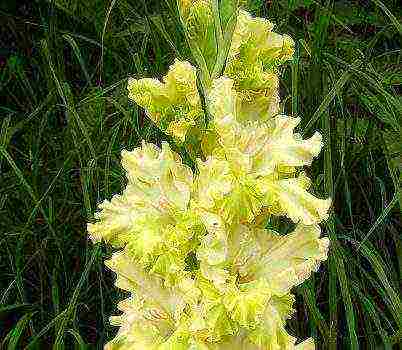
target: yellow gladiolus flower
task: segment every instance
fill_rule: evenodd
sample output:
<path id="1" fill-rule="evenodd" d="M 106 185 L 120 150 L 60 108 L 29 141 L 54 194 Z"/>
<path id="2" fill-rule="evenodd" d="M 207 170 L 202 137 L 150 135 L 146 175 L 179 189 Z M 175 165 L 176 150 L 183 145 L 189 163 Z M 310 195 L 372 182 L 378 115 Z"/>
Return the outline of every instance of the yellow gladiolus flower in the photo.
<path id="1" fill-rule="evenodd" d="M 129 292 L 131 297 L 118 304 L 123 315 L 111 317 L 111 323 L 120 327 L 117 336 L 104 347 L 109 350 L 314 350 L 314 342 L 309 339 L 296 346 L 296 339 L 285 331 L 286 320 L 293 314 L 294 297 L 289 290 L 307 279 L 327 257 L 330 240 L 321 237 L 319 223 L 327 219 L 331 200 L 318 198 L 308 191 L 311 182 L 300 168 L 310 165 L 322 148 L 322 136 L 318 133 L 305 140 L 295 130 L 301 119 L 279 114 L 278 67 L 292 57 L 294 43 L 290 37 L 274 33 L 272 23 L 239 10 L 236 23 L 227 18 L 236 11 L 227 4 L 225 16 L 217 17 L 215 11 L 225 9 L 225 3 L 208 0 L 179 0 L 180 16 L 185 25 L 191 48 L 195 49 L 197 62 L 203 61 L 202 74 L 205 104 L 201 102 L 196 83 L 196 69 L 188 62 L 175 61 L 162 81 L 155 79 L 130 79 L 128 85 L 129 97 L 136 102 L 161 129 L 174 137 L 189 151 L 188 138 L 201 138 L 192 144 L 203 148 L 192 154 L 201 154 L 203 159 L 194 159 L 195 169 L 189 169 L 165 142 L 161 148 L 145 143 L 132 151 L 123 151 L 121 160 L 128 181 L 123 193 L 101 203 L 93 223 L 88 224 L 89 235 L 93 241 L 105 240 L 121 250 L 104 263 L 116 274 L 116 286 Z M 296 223 L 295 229 L 287 235 L 265 229 L 260 223 L 269 216 L 286 216 Z M 236 24 L 223 76 L 213 79 L 223 55 L 218 50 L 225 41 L 230 23 Z"/>
<path id="2" fill-rule="evenodd" d="M 149 117 L 156 123 L 158 127 L 167 132 L 182 142 L 185 140 L 186 134 L 191 127 L 196 125 L 196 121 L 202 114 L 202 109 L 196 83 L 196 69 L 189 63 L 176 60 L 169 70 L 168 74 L 163 78 L 163 82 L 156 79 L 146 78 L 137 80 L 130 78 L 128 84 L 129 98 L 145 109 Z"/>

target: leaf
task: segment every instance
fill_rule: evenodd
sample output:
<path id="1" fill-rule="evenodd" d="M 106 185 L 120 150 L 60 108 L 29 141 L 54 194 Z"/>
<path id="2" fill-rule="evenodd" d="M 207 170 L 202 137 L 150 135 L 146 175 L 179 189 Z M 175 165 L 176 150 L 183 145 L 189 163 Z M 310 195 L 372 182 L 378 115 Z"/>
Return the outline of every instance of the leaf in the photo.
<path id="1" fill-rule="evenodd" d="M 66 331 L 66 332 L 72 335 L 76 341 L 78 345 L 80 350 L 85 350 L 89 349 L 89 345 L 88 347 L 86 344 L 79 333 L 76 331 L 72 329 L 70 329 Z"/>
<path id="2" fill-rule="evenodd" d="M 18 349 L 18 345 L 25 330 L 32 318 L 34 314 L 35 313 L 28 313 L 23 316 L 23 317 L 19 319 L 17 323 L 9 333 L 7 334 L 2 343 L 2 347 L 3 346 L 8 342 L 7 350 L 16 350 Z"/>

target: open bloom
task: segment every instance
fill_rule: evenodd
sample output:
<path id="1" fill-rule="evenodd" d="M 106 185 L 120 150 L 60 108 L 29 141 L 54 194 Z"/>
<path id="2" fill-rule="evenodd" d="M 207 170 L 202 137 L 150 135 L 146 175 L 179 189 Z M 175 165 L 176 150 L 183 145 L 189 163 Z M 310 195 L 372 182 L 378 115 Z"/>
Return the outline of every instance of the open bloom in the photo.
<path id="1" fill-rule="evenodd" d="M 203 115 L 199 96 L 196 83 L 196 69 L 188 62 L 176 61 L 170 68 L 168 74 L 163 78 L 163 82 L 152 78 L 145 78 L 137 80 L 130 78 L 128 84 L 129 98 L 145 109 L 149 117 L 156 123 L 159 128 L 178 139 L 180 141 L 184 141 L 187 133 L 190 128 L 196 125 L 196 120 Z"/>
<path id="2" fill-rule="evenodd" d="M 316 224 L 327 218 L 330 200 L 319 199 L 307 192 L 310 182 L 304 173 L 296 174 L 296 168 L 305 165 L 310 165 L 312 161 L 320 152 L 322 143 L 320 134 L 316 133 L 309 139 L 303 140 L 300 135 L 294 133 L 294 129 L 301 119 L 279 115 L 266 122 L 249 121 L 245 122 L 239 121 L 237 117 L 236 101 L 237 95 L 233 88 L 233 81 L 225 76 L 214 81 L 209 97 L 209 106 L 213 119 L 214 128 L 218 136 L 218 146 L 205 163 L 199 163 L 200 175 L 199 191 L 201 200 L 205 207 L 214 210 L 224 217 L 226 221 L 230 222 L 234 220 L 250 222 L 265 208 L 275 215 L 286 215 L 295 222 L 301 222 L 306 225 Z"/>
<path id="3" fill-rule="evenodd" d="M 242 120 L 266 120 L 276 115 L 279 111 L 279 87 L 278 68 L 286 61 L 292 58 L 294 51 L 294 42 L 289 36 L 278 34 L 272 31 L 275 26 L 269 21 L 262 18 L 253 18 L 247 11 L 240 10 L 238 15 L 237 24 L 234 31 L 228 58 L 228 63 L 225 69 L 224 75 L 234 80 L 234 85 L 238 95 L 237 104 L 238 114 L 238 118 Z"/>
<path id="4" fill-rule="evenodd" d="M 304 280 L 317 267 L 320 260 L 325 258 L 328 245 L 326 239 L 318 239 L 320 230 L 316 228 L 299 228 L 289 236 L 281 237 L 265 231 L 242 227 L 231 237 L 232 253 L 228 264 L 232 276 L 238 276 L 237 280 L 229 278 L 224 288 L 220 290 L 196 271 L 191 278 L 185 276 L 173 286 L 165 286 L 162 278 L 146 271 L 125 253 L 116 253 L 106 264 L 117 273 L 117 286 L 132 292 L 132 296 L 118 305 L 124 313 L 111 319 L 112 323 L 121 327 L 116 338 L 107 345 L 106 349 L 191 349 L 193 345 L 201 349 L 225 349 L 232 345 L 239 349 L 297 349 L 294 338 L 287 334 L 284 327 L 286 320 L 292 312 L 293 296 L 288 293 L 291 286 Z"/>
<path id="5" fill-rule="evenodd" d="M 97 222 L 88 225 L 88 231 L 91 237 L 95 241 L 103 239 L 118 247 L 124 247 L 127 254 L 136 259 L 145 268 L 151 269 L 167 279 L 174 279 L 183 271 L 185 264 L 184 259 L 191 250 L 193 245 L 192 240 L 198 231 L 198 225 L 196 217 L 188 210 L 188 206 L 193 184 L 193 176 L 191 170 L 180 162 L 178 155 L 171 151 L 167 143 L 162 145 L 162 150 L 151 144 L 143 143 L 142 147 L 130 152 L 122 151 L 122 163 L 127 175 L 128 183 L 122 195 L 115 195 L 111 201 L 105 201 L 99 206 L 101 210 L 96 216 Z"/>
<path id="6" fill-rule="evenodd" d="M 207 208 L 199 193 L 199 182 L 202 176 L 201 172 L 194 179 L 190 169 L 181 164 L 179 157 L 164 144 L 162 150 L 144 143 L 142 147 L 131 152 L 124 151 L 122 157 L 128 180 L 124 193 L 101 205 L 102 211 L 97 214 L 98 221 L 87 226 L 93 240 L 103 238 L 124 249 L 106 263 L 117 275 L 116 286 L 132 293 L 130 299 L 118 304 L 124 315 L 112 318 L 112 323 L 121 326 L 117 337 L 108 345 L 107 349 L 188 349 L 192 347 L 203 349 L 223 349 L 233 343 L 244 349 L 294 349 L 295 339 L 286 333 L 284 326 L 287 318 L 292 314 L 293 297 L 289 293 L 291 288 L 305 280 L 318 266 L 320 261 L 326 259 L 328 239 L 320 239 L 320 227 L 299 224 L 294 232 L 284 237 L 250 224 L 231 223 Z M 196 256 L 199 266 L 189 263 L 192 256 Z M 226 190 L 220 196 L 225 197 Z"/>

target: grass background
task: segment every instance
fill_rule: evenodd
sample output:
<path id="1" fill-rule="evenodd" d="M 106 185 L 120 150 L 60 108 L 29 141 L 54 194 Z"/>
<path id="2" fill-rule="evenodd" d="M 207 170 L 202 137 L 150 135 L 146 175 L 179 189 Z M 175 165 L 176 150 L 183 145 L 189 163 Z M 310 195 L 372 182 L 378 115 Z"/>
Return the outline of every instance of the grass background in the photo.
<path id="1" fill-rule="evenodd" d="M 74 0 L 20 1 L 4 0 L 0 8 L 0 349 L 100 349 L 117 331 L 108 325 L 108 317 L 116 311 L 116 303 L 126 295 L 113 287 L 114 276 L 103 266 L 103 259 L 112 253 L 106 246 L 93 246 L 86 237 L 86 223 L 95 210 L 97 203 L 124 189 L 125 181 L 119 162 L 120 150 L 137 147 L 142 139 L 159 144 L 164 137 L 126 97 L 127 77 L 162 76 L 175 57 L 189 58 L 182 32 L 175 21 L 170 1 L 142 0 Z M 317 128 L 325 136 L 325 150 L 309 171 L 313 177 L 315 193 L 330 195 L 334 200 L 333 213 L 324 228 L 332 243 L 329 259 L 314 276 L 293 291 L 297 294 L 297 312 L 288 324 L 289 331 L 301 339 L 311 336 L 316 338 L 319 349 L 398 349 L 402 336 L 401 271 L 402 267 L 401 222 L 402 99 L 401 94 L 402 70 L 401 62 L 402 8 L 398 1 L 360 0 L 337 1 L 331 0 L 251 0 L 249 10 L 276 23 L 276 31 L 289 34 L 297 41 L 295 59 L 284 68 L 281 89 L 284 112 L 304 118 L 300 130 L 307 137 Z"/>

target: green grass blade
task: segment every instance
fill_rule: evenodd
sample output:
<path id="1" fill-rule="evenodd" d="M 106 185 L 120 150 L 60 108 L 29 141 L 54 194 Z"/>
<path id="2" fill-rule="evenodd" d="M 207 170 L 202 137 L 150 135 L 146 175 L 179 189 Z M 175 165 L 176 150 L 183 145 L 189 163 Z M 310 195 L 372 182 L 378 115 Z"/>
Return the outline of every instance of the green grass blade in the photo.
<path id="1" fill-rule="evenodd" d="M 386 332 L 383 328 L 380 321 L 380 317 L 377 312 L 373 302 L 361 291 L 357 283 L 352 283 L 352 285 L 359 296 L 362 303 L 362 305 L 367 314 L 371 320 L 375 325 L 382 339 L 384 346 L 385 350 L 391 350 L 391 343 L 389 342 L 389 338 Z"/>
<path id="2" fill-rule="evenodd" d="M 3 341 L 2 344 L 2 348 L 4 347 L 5 349 L 5 344 L 8 342 L 7 350 L 18 350 L 18 345 L 23 334 L 30 320 L 31 320 L 34 313 L 27 313 L 21 318 L 13 328 L 7 335 Z"/>
<path id="3" fill-rule="evenodd" d="M 370 229 L 368 233 L 364 236 L 363 240 L 360 243 L 357 249 L 359 250 L 361 246 L 365 243 L 374 231 L 382 224 L 396 204 L 398 203 L 399 198 L 399 194 L 395 193 L 391 201 L 382 212 Z"/>
<path id="4" fill-rule="evenodd" d="M 300 43 L 296 43 L 295 50 L 295 52 L 293 60 L 291 64 L 292 90 L 292 115 L 296 117 L 298 115 L 299 103 L 298 91 L 299 69 L 299 47 Z"/>
<path id="5" fill-rule="evenodd" d="M 65 332 L 71 334 L 77 343 L 79 350 L 87 350 L 88 348 L 88 347 L 85 343 L 80 334 L 76 331 L 72 329 L 70 329 Z"/>
<path id="6" fill-rule="evenodd" d="M 341 256 L 341 254 L 338 248 L 334 248 L 334 253 L 337 257 L 337 266 L 338 278 L 345 309 L 346 313 L 346 318 L 348 327 L 350 343 L 350 349 L 357 350 L 359 349 L 359 344 L 356 331 L 357 327 L 355 318 L 355 314 L 353 304 L 349 287 L 348 279 L 346 273 L 344 262 Z"/>
<path id="7" fill-rule="evenodd" d="M 86 68 L 84 61 L 82 57 L 81 51 L 79 47 L 73 37 L 68 34 L 64 34 L 63 37 L 70 45 L 79 63 L 87 81 L 87 85 L 91 85 L 91 79 L 89 74 Z"/>
<path id="8" fill-rule="evenodd" d="M 64 310 L 52 320 L 39 332 L 36 335 L 31 338 L 29 343 L 25 348 L 25 350 L 34 350 L 41 339 L 46 333 L 54 327 L 58 325 L 65 316 L 67 310 Z"/>
<path id="9" fill-rule="evenodd" d="M 337 238 L 335 232 L 335 226 L 334 217 L 332 214 L 325 225 L 327 229 L 331 243 L 331 247 L 328 260 L 329 268 L 329 281 L 328 285 L 329 293 L 329 307 L 330 321 L 328 337 L 328 348 L 331 350 L 337 348 L 338 324 L 338 310 L 337 269 L 339 264 L 338 257 L 335 251 L 337 244 Z M 324 184 L 326 195 L 332 199 L 334 198 L 334 186 L 332 160 L 332 135 L 329 114 L 326 110 L 322 110 L 321 121 L 325 141 L 324 152 Z M 324 77 L 324 88 L 327 92 L 327 81 Z"/>
<path id="10" fill-rule="evenodd" d="M 317 327 L 322 335 L 324 339 L 328 339 L 329 334 L 329 330 L 324 318 L 318 308 L 315 296 L 315 292 L 313 287 L 310 282 L 306 282 L 306 285 L 300 288 L 305 302 L 308 308 L 310 316 L 311 316 L 314 323 Z"/>
<path id="11" fill-rule="evenodd" d="M 70 321 L 75 309 L 77 305 L 78 299 L 81 289 L 86 281 L 93 264 L 98 255 L 100 251 L 100 246 L 98 243 L 93 249 L 91 257 L 84 270 L 70 300 L 67 308 L 63 318 L 62 318 L 55 342 L 57 344 L 61 344 L 63 341 L 63 336 L 67 326 Z"/>
<path id="12" fill-rule="evenodd" d="M 325 111 L 338 93 L 339 93 L 352 76 L 351 72 L 345 71 L 341 76 L 329 93 L 325 96 L 322 102 L 308 122 L 304 128 L 302 134 L 305 136 L 320 118 Z"/>
<path id="13" fill-rule="evenodd" d="M 402 330 L 402 302 L 400 297 L 400 293 L 397 293 L 394 289 L 391 282 L 390 282 L 386 272 L 387 268 L 381 257 L 373 246 L 368 242 L 358 245 L 358 249 L 370 263 L 379 279 L 384 287 L 387 294 L 391 301 L 391 311 L 397 324 Z"/>
<path id="14" fill-rule="evenodd" d="M 0 306 L 0 314 L 3 314 L 9 312 L 14 311 L 18 309 L 32 309 L 33 307 L 33 305 L 31 304 L 25 303 L 23 304 L 12 304 L 8 305 Z"/>
<path id="15" fill-rule="evenodd" d="M 400 20 L 397 19 L 392 13 L 384 4 L 384 3 L 379 0 L 373 0 L 373 2 L 377 4 L 384 12 L 389 18 L 399 33 L 401 36 L 402 34 L 402 26 Z"/>
<path id="16" fill-rule="evenodd" d="M 0 153 L 8 162 L 14 171 L 17 177 L 23 185 L 35 204 L 36 206 L 39 202 L 31 186 L 29 185 L 20 169 L 17 166 L 14 161 L 6 150 L 0 145 Z M 39 203 L 40 210 L 49 228 L 52 233 L 58 247 L 60 253 L 63 258 L 63 253 L 61 248 L 61 244 L 60 240 L 50 222 L 46 212 L 43 208 Z"/>
<path id="17" fill-rule="evenodd" d="M 104 60 L 104 50 L 105 52 L 104 46 L 104 42 L 106 31 L 111 14 L 114 7 L 116 3 L 116 0 L 111 0 L 110 4 L 108 8 L 104 22 L 103 27 L 101 38 L 101 49 L 100 66 L 99 75 L 100 73 L 99 79 L 102 83 L 103 79 L 102 74 L 103 70 Z"/>

